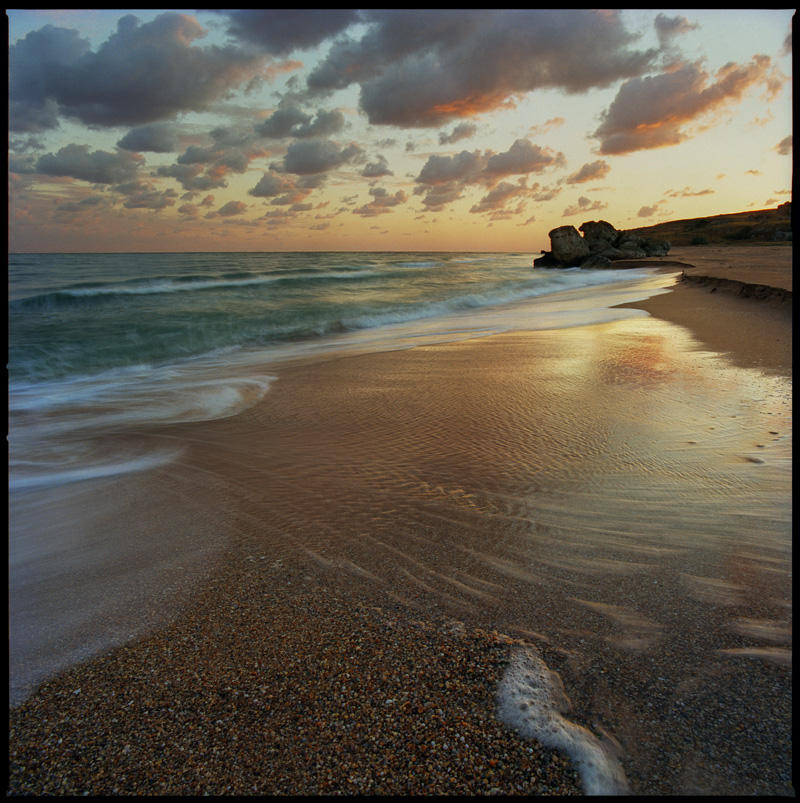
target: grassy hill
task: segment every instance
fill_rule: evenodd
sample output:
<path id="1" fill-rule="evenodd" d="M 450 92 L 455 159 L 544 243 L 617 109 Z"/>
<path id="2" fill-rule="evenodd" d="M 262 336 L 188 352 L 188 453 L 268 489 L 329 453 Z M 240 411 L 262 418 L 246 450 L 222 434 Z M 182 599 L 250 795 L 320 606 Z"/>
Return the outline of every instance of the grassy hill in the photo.
<path id="1" fill-rule="evenodd" d="M 674 246 L 737 244 L 737 245 L 756 244 L 782 244 L 791 245 L 791 202 L 786 202 L 777 208 L 723 215 L 673 221 L 632 229 L 637 235 L 668 241 Z M 788 232 L 787 236 L 778 232 Z"/>

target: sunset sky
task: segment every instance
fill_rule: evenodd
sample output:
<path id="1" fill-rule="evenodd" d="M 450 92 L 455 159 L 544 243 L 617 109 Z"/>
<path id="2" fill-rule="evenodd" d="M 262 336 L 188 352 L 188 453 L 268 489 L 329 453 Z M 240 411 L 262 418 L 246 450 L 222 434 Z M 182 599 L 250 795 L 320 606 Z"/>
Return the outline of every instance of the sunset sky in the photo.
<path id="1" fill-rule="evenodd" d="M 558 226 L 602 219 L 624 229 L 668 220 L 768 208 L 792 199 L 791 10 L 440 10 L 242 10 L 120 10 L 10 10 L 9 250 L 15 252 L 145 251 L 424 250 L 538 251 L 549 247 L 548 232 Z"/>

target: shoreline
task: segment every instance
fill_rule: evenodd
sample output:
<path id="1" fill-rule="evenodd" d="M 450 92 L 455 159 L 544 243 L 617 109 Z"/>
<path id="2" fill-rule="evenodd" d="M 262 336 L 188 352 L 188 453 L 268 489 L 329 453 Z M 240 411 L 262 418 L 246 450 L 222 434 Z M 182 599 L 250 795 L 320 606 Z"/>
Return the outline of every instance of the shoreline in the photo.
<path id="1" fill-rule="evenodd" d="M 691 433 L 679 406 L 653 423 L 646 407 L 660 393 L 668 403 L 671 377 L 686 374 L 685 335 L 659 322 L 641 318 L 571 330 L 509 333 L 469 341 L 286 365 L 263 400 L 236 418 L 153 430 L 152 435 L 188 444 L 186 460 L 144 476 L 97 483 L 100 496 L 111 499 L 124 485 L 146 502 L 162 487 L 175 488 L 174 509 L 141 507 L 141 527 L 169 531 L 171 517 L 199 502 L 225 519 L 224 545 L 204 584 L 171 623 L 47 681 L 10 715 L 10 793 L 291 794 L 307 793 L 582 794 L 575 765 L 562 754 L 521 738 L 497 720 L 495 695 L 506 665 L 520 646 L 534 646 L 574 699 L 568 718 L 616 745 L 637 794 L 732 792 L 786 793 L 787 672 L 782 647 L 767 661 L 719 656 L 721 650 L 745 650 L 755 645 L 730 627 L 755 615 L 740 585 L 756 600 L 760 621 L 783 617 L 783 548 L 767 538 L 770 575 L 757 574 L 759 541 L 732 546 L 719 535 L 724 561 L 676 535 L 673 543 L 660 533 L 661 508 L 639 522 L 630 504 L 614 507 L 615 494 L 631 494 L 630 485 L 615 478 L 629 464 L 631 444 L 659 439 L 660 447 L 643 446 L 648 478 L 664 461 L 669 510 L 677 479 L 703 468 L 684 493 L 708 480 L 713 494 L 685 502 L 694 525 L 722 533 L 740 515 L 721 490 L 762 483 L 785 434 L 780 406 L 768 420 L 757 406 L 707 420 L 695 426 L 710 443 L 685 446 Z M 668 716 L 681 723 L 717 717 L 698 742 L 670 729 Z M 737 458 L 767 434 L 767 423 L 780 434 L 762 450 L 758 465 Z M 701 621 L 703 639 L 668 640 L 674 628 Z M 683 303 L 678 288 L 648 301 Z M 639 423 L 615 422 L 621 401 Z M 722 588 L 735 603 L 709 604 Z M 571 539 L 588 531 L 590 540 L 569 550 Z M 728 307 L 717 292 L 712 305 L 724 316 Z M 579 357 L 561 380 L 558 366 Z M 732 299 L 761 308 L 769 303 Z"/>
<path id="2" fill-rule="evenodd" d="M 675 260 L 671 256 L 661 261 L 665 272 L 681 268 L 681 275 L 669 292 L 642 301 L 620 304 L 620 308 L 641 309 L 658 318 L 686 327 L 709 350 L 727 355 L 733 363 L 742 367 L 761 368 L 787 376 L 792 376 L 792 269 L 791 248 L 785 246 L 729 247 L 687 247 L 676 249 Z"/>

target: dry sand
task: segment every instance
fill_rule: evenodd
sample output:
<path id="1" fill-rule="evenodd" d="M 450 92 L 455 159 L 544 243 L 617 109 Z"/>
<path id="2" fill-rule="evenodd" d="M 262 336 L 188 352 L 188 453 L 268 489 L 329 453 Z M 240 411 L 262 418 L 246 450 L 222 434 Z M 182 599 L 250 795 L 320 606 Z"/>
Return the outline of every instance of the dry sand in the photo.
<path id="1" fill-rule="evenodd" d="M 784 246 L 701 246 L 672 249 L 668 257 L 661 260 L 653 260 L 653 264 L 663 263 L 665 271 L 680 270 L 683 275 L 670 293 L 622 306 L 644 309 L 654 316 L 686 327 L 711 350 L 726 353 L 735 364 L 747 367 L 759 367 L 792 375 L 792 248 Z M 747 291 L 757 291 L 773 287 L 774 293 L 761 292 L 762 298 L 747 297 Z"/>
<path id="2" fill-rule="evenodd" d="M 470 342 L 286 366 L 263 402 L 235 419 L 152 431 L 152 437 L 182 441 L 189 451 L 183 461 L 141 478 L 96 483 L 98 496 L 173 490 L 173 507 L 142 508 L 136 515 L 167 532 L 179 512 L 198 504 L 224 512 L 220 557 L 169 625 L 48 681 L 10 716 L 10 792 L 43 794 L 580 793 L 576 769 L 562 755 L 522 739 L 495 719 L 495 689 L 517 641 L 534 645 L 574 698 L 570 717 L 618 748 L 634 793 L 791 794 L 791 758 L 790 581 L 789 488 L 782 469 L 789 430 L 785 373 L 792 319 L 778 306 L 682 286 L 637 306 L 688 327 L 704 343 L 778 372 L 760 403 L 751 401 L 752 378 L 713 362 L 708 370 L 679 330 L 651 318 L 555 332 L 515 333 Z M 776 338 L 734 339 L 728 329 L 733 302 L 749 329 L 771 319 Z M 684 316 L 694 299 L 716 323 L 706 333 Z M 759 524 L 736 538 L 731 533 L 746 518 Z"/>

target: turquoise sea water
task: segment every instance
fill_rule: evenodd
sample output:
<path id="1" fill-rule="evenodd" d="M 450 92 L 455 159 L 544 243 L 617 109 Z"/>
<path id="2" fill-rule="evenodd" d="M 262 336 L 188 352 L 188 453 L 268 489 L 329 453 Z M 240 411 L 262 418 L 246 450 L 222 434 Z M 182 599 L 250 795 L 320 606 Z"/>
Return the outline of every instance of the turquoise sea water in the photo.
<path id="1" fill-rule="evenodd" d="M 271 345 L 427 319 L 445 314 L 482 309 L 564 290 L 617 281 L 629 271 L 532 271 L 530 254 L 377 253 L 192 253 L 188 254 L 33 254 L 10 256 L 10 368 L 12 380 L 32 382 L 86 375 L 138 365 L 154 365 L 240 347 Z"/>

